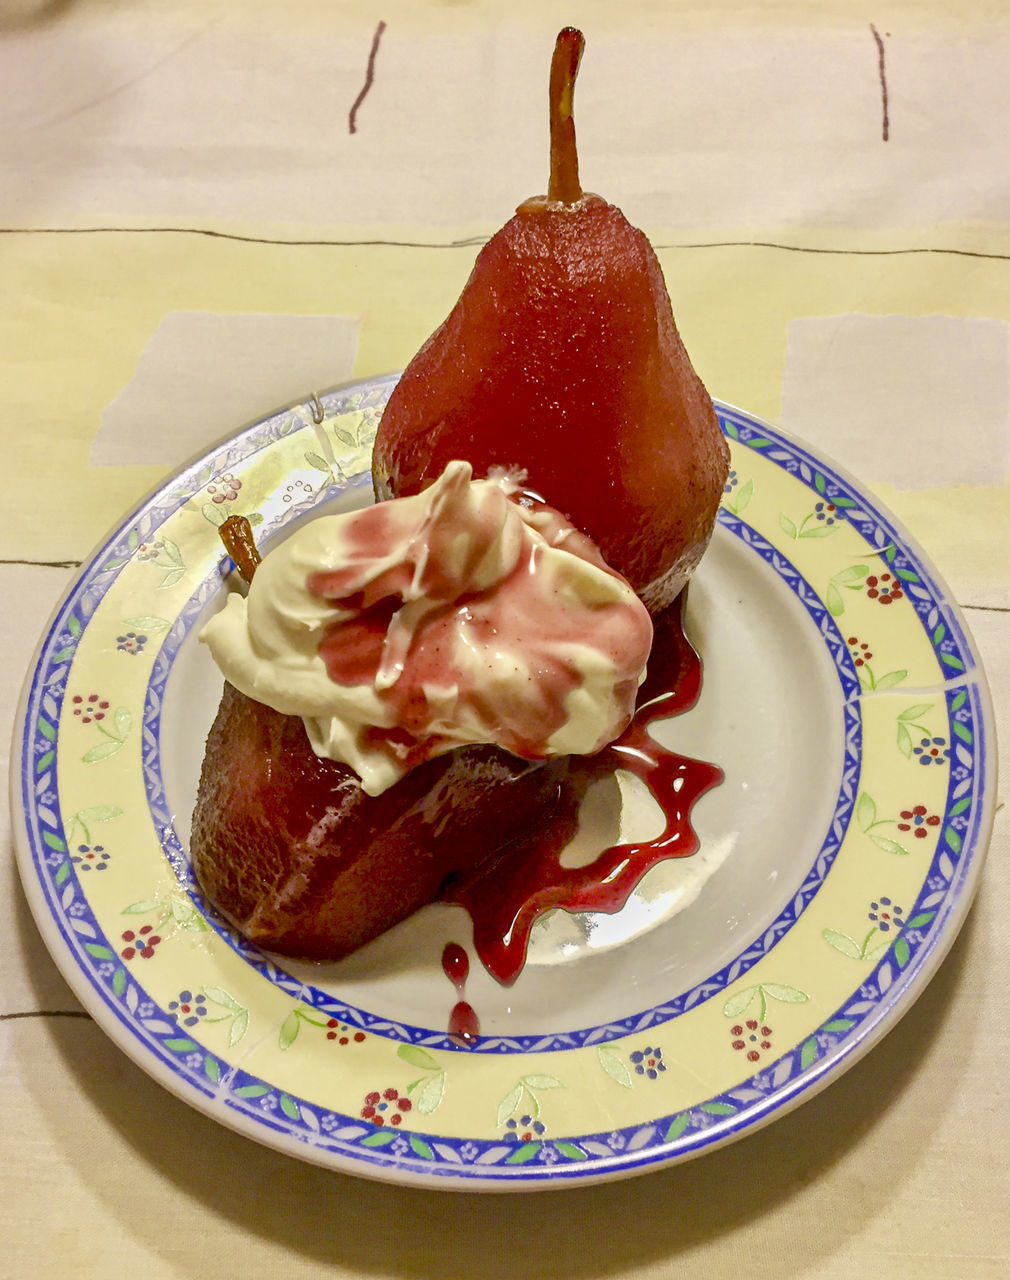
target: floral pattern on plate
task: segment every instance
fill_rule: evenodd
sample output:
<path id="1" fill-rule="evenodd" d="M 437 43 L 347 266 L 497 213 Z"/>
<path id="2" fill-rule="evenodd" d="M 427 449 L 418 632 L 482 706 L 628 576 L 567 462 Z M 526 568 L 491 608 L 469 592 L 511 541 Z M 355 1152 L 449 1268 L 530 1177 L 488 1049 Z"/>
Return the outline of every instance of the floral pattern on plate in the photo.
<path id="1" fill-rule="evenodd" d="M 985 681 L 960 615 L 919 550 L 859 486 L 797 443 L 736 409 L 718 406 L 733 457 L 717 539 L 789 598 L 801 644 L 816 651 L 831 683 L 824 723 L 837 762 L 819 798 L 825 816 L 817 839 L 796 836 L 803 865 L 772 910 L 737 936 L 731 958 L 686 984 L 661 991 L 611 980 L 607 1017 L 491 1030 L 468 1049 L 447 1037 L 445 1001 L 422 999 L 413 1020 L 357 976 L 317 981 L 250 947 L 206 911 L 188 870 L 184 825 L 170 803 L 180 789 L 165 747 L 172 708 L 190 697 L 192 641 L 201 616 L 219 598 L 230 567 L 215 537 L 222 515 L 241 508 L 265 543 L 323 503 L 367 501 L 370 441 L 394 378 L 347 387 L 258 423 L 178 476 L 128 518 L 81 572 L 47 631 L 24 697 L 18 778 L 24 822 L 17 844 L 23 878 L 44 938 L 86 1005 L 114 1039 L 177 1094 L 227 1125 L 285 1151 L 335 1168 L 417 1185 L 534 1188 L 549 1179 L 601 1180 L 695 1155 L 790 1107 L 858 1057 L 898 1018 L 944 954 L 966 914 L 983 859 L 995 802 L 989 760 L 993 731 Z M 605 987 L 620 967 L 620 949 L 592 960 Z M 719 872 L 724 884 L 735 872 L 731 857 Z"/>

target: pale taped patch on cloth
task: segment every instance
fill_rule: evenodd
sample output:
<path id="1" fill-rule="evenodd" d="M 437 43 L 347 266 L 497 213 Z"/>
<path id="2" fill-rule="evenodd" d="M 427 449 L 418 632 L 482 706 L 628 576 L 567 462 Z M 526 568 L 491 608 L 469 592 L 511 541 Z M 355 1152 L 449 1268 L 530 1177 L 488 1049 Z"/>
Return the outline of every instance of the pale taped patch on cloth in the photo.
<path id="1" fill-rule="evenodd" d="M 212 313 L 183 311 L 167 313 L 142 353 L 132 379 L 104 411 L 90 457 L 91 465 L 178 465 L 216 441 L 267 414 L 351 378 L 357 349 L 359 321 L 358 317 Z"/>
<path id="2" fill-rule="evenodd" d="M 782 425 L 865 480 L 887 482 L 904 491 L 959 486 L 1002 486 L 1010 470 L 1010 327 L 1002 318 L 849 314 L 795 319 L 789 325 L 783 389 Z"/>

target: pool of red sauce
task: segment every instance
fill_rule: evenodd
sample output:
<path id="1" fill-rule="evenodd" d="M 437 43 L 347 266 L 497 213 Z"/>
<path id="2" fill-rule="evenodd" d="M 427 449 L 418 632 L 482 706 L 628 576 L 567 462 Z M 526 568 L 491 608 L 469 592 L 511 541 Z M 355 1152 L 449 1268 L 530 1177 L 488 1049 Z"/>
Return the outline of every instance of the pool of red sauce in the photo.
<path id="1" fill-rule="evenodd" d="M 464 906 L 473 921 L 475 951 L 486 969 L 501 985 L 512 985 L 524 966 L 531 928 L 542 914 L 557 907 L 572 912 L 619 912 L 642 877 L 661 860 L 695 854 L 699 841 L 690 821 L 691 808 L 702 795 L 724 779 L 720 767 L 660 747 L 647 729 L 653 721 L 683 713 L 696 703 L 701 689 L 702 663 L 683 631 L 683 596 L 655 620 L 655 637 L 646 679 L 640 691 L 635 716 L 621 737 L 594 757 L 572 757 L 554 805 L 539 830 L 466 876 L 454 878 L 443 888 L 442 900 Z M 612 845 L 586 866 L 564 867 L 559 856 L 577 831 L 580 804 L 591 783 L 619 769 L 629 771 L 645 783 L 665 814 L 665 829 L 653 841 Z M 451 943 L 443 954 L 443 969 L 461 997 L 451 1015 L 449 1033 L 457 1042 L 470 1043 L 479 1032 L 478 1018 L 462 998 L 468 967 L 465 951 Z"/>

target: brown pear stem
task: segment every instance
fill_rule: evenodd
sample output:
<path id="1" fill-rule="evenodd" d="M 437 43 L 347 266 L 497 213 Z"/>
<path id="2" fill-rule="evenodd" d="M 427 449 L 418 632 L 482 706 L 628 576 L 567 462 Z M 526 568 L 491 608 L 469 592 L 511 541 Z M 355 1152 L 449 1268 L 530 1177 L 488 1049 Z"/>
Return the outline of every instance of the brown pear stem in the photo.
<path id="1" fill-rule="evenodd" d="M 551 66 L 549 93 L 550 125 L 550 172 L 548 195 L 550 201 L 574 205 L 583 195 L 580 185 L 573 108 L 575 82 L 585 42 L 582 33 L 573 27 L 562 29 L 557 38 Z"/>
<path id="2" fill-rule="evenodd" d="M 245 516 L 233 515 L 224 521 L 219 530 L 219 535 L 241 576 L 247 583 L 251 582 L 256 568 L 262 560 L 255 544 L 250 523 Z"/>

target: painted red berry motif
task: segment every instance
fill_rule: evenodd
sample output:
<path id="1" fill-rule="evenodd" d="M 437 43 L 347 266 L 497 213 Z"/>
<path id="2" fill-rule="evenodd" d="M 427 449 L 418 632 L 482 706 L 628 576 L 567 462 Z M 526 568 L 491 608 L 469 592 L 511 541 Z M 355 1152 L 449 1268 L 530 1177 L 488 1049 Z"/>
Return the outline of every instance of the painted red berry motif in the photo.
<path id="1" fill-rule="evenodd" d="M 897 825 L 899 830 L 903 832 L 912 832 L 915 838 L 925 839 L 928 834 L 927 828 L 940 826 L 941 822 L 940 815 L 930 814 L 925 805 L 916 805 L 912 810 L 901 810 L 900 819 Z"/>
<path id="2" fill-rule="evenodd" d="M 104 720 L 111 704 L 95 692 L 85 697 L 76 694 L 72 699 L 73 714 L 80 719 L 83 724 L 88 724 Z"/>
<path id="3" fill-rule="evenodd" d="M 242 487 L 242 482 L 227 472 L 214 483 L 207 486 L 207 492 L 213 502 L 220 505 L 226 502 L 236 501 L 238 492 Z"/>
<path id="4" fill-rule="evenodd" d="M 386 1125 L 399 1126 L 402 1122 L 403 1116 L 412 1109 L 412 1103 L 409 1097 L 400 1094 L 396 1088 L 388 1087 L 381 1092 L 373 1090 L 366 1095 L 360 1113 L 361 1117 L 380 1127 Z"/>
<path id="5" fill-rule="evenodd" d="M 120 952 L 122 958 L 128 961 L 138 957 L 149 960 L 155 954 L 155 949 L 162 941 L 161 935 L 154 933 L 152 925 L 145 925 L 137 931 L 129 930 L 124 931 L 121 936 L 123 942 L 127 944 Z"/>
<path id="6" fill-rule="evenodd" d="M 854 664 L 857 668 L 863 666 L 873 658 L 873 653 L 871 652 L 867 643 L 859 641 L 858 637 L 852 636 L 847 639 L 847 644 L 852 653 Z"/>
<path id="7" fill-rule="evenodd" d="M 352 1032 L 348 1026 L 336 1019 L 332 1018 L 326 1022 L 326 1038 L 341 1046 L 345 1046 L 351 1043 L 362 1043 L 366 1038 L 366 1034 L 359 1030 Z"/>
<path id="8" fill-rule="evenodd" d="M 744 1052 L 748 1061 L 753 1062 L 759 1061 L 763 1053 L 771 1049 L 772 1029 L 755 1019 L 749 1019 L 744 1023 L 739 1023 L 732 1026 L 730 1030 L 732 1049 Z"/>
<path id="9" fill-rule="evenodd" d="M 866 595 L 882 604 L 889 604 L 902 598 L 904 594 L 900 582 L 889 573 L 885 572 L 879 575 L 870 575 L 865 579 Z"/>

